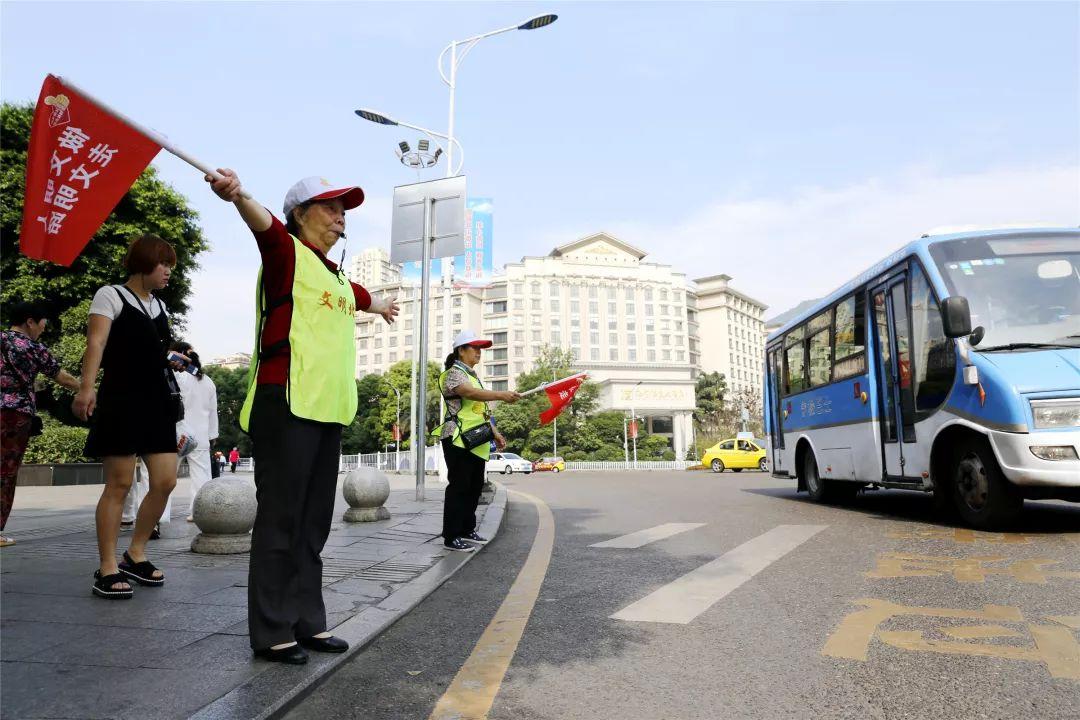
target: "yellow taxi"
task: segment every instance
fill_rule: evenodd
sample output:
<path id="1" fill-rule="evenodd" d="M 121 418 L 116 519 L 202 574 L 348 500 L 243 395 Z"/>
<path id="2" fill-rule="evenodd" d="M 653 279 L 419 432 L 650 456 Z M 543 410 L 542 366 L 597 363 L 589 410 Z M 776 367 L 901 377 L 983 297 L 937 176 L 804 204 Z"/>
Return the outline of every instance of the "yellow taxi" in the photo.
<path id="1" fill-rule="evenodd" d="M 728 468 L 739 473 L 744 469 L 757 469 L 763 471 L 767 470 L 766 451 L 752 439 L 740 437 L 721 441 L 707 449 L 701 460 L 701 464 L 709 468 L 714 472 L 719 473 Z"/>
<path id="2" fill-rule="evenodd" d="M 565 470 L 565 460 L 561 457 L 545 457 L 533 463 L 533 471 L 549 471 L 557 473 Z"/>

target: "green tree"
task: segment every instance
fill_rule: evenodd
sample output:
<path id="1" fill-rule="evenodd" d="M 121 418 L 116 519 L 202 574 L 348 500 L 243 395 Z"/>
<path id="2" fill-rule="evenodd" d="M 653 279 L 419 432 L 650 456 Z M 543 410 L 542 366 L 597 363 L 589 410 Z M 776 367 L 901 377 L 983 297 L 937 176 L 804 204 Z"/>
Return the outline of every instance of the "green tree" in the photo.
<path id="1" fill-rule="evenodd" d="M 234 447 L 238 448 L 242 456 L 250 456 L 252 445 L 250 437 L 241 430 L 239 422 L 241 410 L 245 400 L 248 388 L 248 370 L 243 368 L 229 369 L 213 366 L 205 367 L 205 372 L 214 382 L 217 390 L 219 429 L 219 434 L 214 449 L 227 453 Z"/>
<path id="2" fill-rule="evenodd" d="M 727 392 L 727 385 L 725 376 L 720 372 L 702 373 L 697 380 L 695 391 L 696 405 L 693 415 L 694 419 L 698 426 L 698 432 L 705 437 L 714 437 L 719 431 L 721 426 L 724 421 L 726 408 L 725 399 Z"/>
<path id="3" fill-rule="evenodd" d="M 538 392 L 514 404 L 499 403 L 495 408 L 494 415 L 497 426 L 508 441 L 508 449 L 531 457 L 548 456 L 552 453 L 554 428 L 551 424 L 540 426 L 539 415 L 550 406 L 546 393 Z M 518 376 L 515 383 L 517 391 L 522 392 L 575 373 L 573 353 L 554 347 L 543 347 L 540 351 L 531 370 Z M 575 432 L 586 423 L 586 418 L 597 408 L 599 390 L 595 383 L 587 380 L 578 390 L 573 401 L 558 418 L 559 453 L 573 449 Z M 582 442 L 593 447 L 600 446 L 589 435 L 582 435 Z"/>
<path id="4" fill-rule="evenodd" d="M 370 374 L 357 380 L 358 409 L 357 415 L 352 424 L 343 431 L 342 442 L 342 454 L 360 454 L 381 451 L 382 442 L 381 399 L 378 394 L 382 389 L 381 385 L 383 376 Z"/>
<path id="5" fill-rule="evenodd" d="M 121 200 L 70 268 L 31 259 L 19 253 L 19 238 L 25 189 L 25 174 L 33 105 L 4 103 L 0 107 L 0 318 L 6 326 L 10 320 L 3 311 L 16 301 L 26 299 L 48 299 L 62 322 L 51 324 L 42 340 L 52 347 L 60 348 L 64 368 L 77 374 L 82 353 L 78 337 L 84 335 L 88 301 L 99 287 L 126 279 L 121 262 L 131 238 L 144 233 L 154 233 L 169 241 L 176 250 L 178 261 L 167 287 L 159 293 L 169 309 L 176 334 L 182 333 L 191 287 L 191 279 L 198 266 L 195 258 L 209 247 L 197 223 L 197 215 L 185 198 L 161 180 L 153 167 L 148 167 Z M 50 393 L 43 394 L 41 406 L 60 420 L 70 422 L 70 394 Z"/>

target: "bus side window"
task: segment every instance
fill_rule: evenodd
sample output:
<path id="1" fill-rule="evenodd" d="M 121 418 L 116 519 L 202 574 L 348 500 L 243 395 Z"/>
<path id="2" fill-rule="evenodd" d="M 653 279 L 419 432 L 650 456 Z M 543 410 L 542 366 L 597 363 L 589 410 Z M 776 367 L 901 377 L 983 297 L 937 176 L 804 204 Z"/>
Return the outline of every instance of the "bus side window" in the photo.
<path id="1" fill-rule="evenodd" d="M 835 343 L 833 380 L 838 380 L 866 373 L 866 355 L 865 306 L 864 293 L 860 290 L 850 297 L 840 302 L 836 307 L 834 326 Z"/>
<path id="2" fill-rule="evenodd" d="M 785 351 L 784 376 L 785 395 L 789 395 L 799 393 L 807 389 L 808 385 L 806 376 L 805 349 L 803 341 L 805 327 L 800 327 L 788 333 L 784 340 L 786 347 Z"/>
<path id="3" fill-rule="evenodd" d="M 828 383 L 830 379 L 832 360 L 831 353 L 830 330 L 832 314 L 830 309 L 812 318 L 807 327 L 808 338 L 807 343 L 807 354 L 809 361 L 808 381 L 810 386 L 815 387 Z"/>

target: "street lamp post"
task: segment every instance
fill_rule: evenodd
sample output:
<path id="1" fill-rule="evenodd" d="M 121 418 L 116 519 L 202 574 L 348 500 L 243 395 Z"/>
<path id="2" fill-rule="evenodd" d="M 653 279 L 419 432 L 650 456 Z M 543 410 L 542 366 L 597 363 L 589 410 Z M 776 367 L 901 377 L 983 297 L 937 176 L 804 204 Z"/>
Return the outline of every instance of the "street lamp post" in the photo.
<path id="1" fill-rule="evenodd" d="M 545 27 L 555 22 L 558 16 L 554 14 L 544 14 L 529 19 L 519 24 L 477 35 L 461 41 L 453 41 L 446 46 L 440 54 L 437 63 L 438 71 L 442 79 L 449 89 L 448 135 L 447 164 L 449 178 L 452 165 L 454 146 L 454 124 L 456 80 L 458 67 L 464 60 L 470 50 L 481 40 L 500 34 L 516 30 L 531 30 Z M 449 51 L 449 78 L 443 68 L 443 59 Z M 459 46 L 463 48 L 459 56 L 458 51 Z"/>
<path id="2" fill-rule="evenodd" d="M 397 120 L 384 113 L 366 108 L 357 109 L 355 113 L 363 119 L 382 125 L 407 127 L 426 134 L 437 145 L 436 137 L 446 141 L 447 166 L 446 177 L 452 177 L 460 174 L 464 163 L 464 153 L 461 143 L 454 138 L 455 92 L 458 67 L 473 47 L 483 39 L 514 30 L 531 30 L 545 27 L 558 19 L 556 14 L 545 14 L 530 18 L 522 23 L 478 35 L 459 41 L 453 41 L 440 53 L 437 64 L 440 76 L 449 88 L 448 130 L 446 135 L 421 126 Z M 416 427 L 424 412 L 416 412 L 417 394 L 422 403 L 426 397 L 426 357 L 417 357 L 414 362 L 415 388 L 411 431 L 414 443 L 419 442 L 416 453 L 418 468 L 424 466 L 426 442 L 423 428 Z M 443 290 L 444 336 L 449 337 L 451 312 L 448 273 L 444 267 L 442 282 Z M 426 301 L 428 292 L 429 263 L 425 260 L 419 302 Z M 419 330 L 422 334 L 427 332 L 426 303 L 420 314 Z M 421 470 L 418 469 L 417 500 L 424 500 Z M 443 59 L 450 52 L 449 77 L 443 72 Z M 454 153 L 455 145 L 459 153 L 458 166 L 454 167 Z M 417 374 L 416 363 L 424 363 Z M 458 53 L 459 46 L 464 48 Z"/>
<path id="3" fill-rule="evenodd" d="M 387 384 L 390 389 L 393 390 L 396 396 L 395 432 L 393 438 L 394 442 L 395 452 L 398 452 L 400 449 L 399 445 L 400 441 L 400 416 L 401 394 L 397 388 L 387 380 Z"/>
<path id="4" fill-rule="evenodd" d="M 633 432 L 632 436 L 633 444 L 633 469 L 637 469 L 638 458 L 637 457 L 637 438 L 638 432 L 636 411 L 634 407 L 635 403 L 635 398 L 636 388 L 644 381 L 638 381 L 633 387 L 631 393 L 631 420 Z"/>
<path id="5" fill-rule="evenodd" d="M 553 421 L 553 457 L 558 457 L 557 446 L 557 415 Z M 554 368 L 552 368 L 552 382 L 555 382 L 556 378 L 556 373 Z"/>

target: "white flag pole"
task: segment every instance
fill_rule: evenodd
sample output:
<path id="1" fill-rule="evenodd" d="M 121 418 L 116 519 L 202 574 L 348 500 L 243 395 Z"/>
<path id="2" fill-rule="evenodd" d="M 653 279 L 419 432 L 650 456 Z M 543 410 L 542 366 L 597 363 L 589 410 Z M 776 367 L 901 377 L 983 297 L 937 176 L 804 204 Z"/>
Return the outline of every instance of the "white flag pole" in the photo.
<path id="1" fill-rule="evenodd" d="M 169 152 L 204 173 L 216 179 L 221 179 L 222 176 L 209 166 L 190 155 L 176 146 L 160 133 L 137 122 L 103 102 L 73 82 L 69 78 L 57 76 L 58 80 L 65 86 L 77 92 L 105 112 L 131 127 Z M 251 199 L 251 195 L 242 189 L 240 195 L 246 199 Z"/>
<path id="2" fill-rule="evenodd" d="M 587 372 L 580 372 L 562 379 L 553 381 L 549 383 L 542 383 L 535 388 L 520 393 L 521 396 L 527 396 L 538 392 L 554 384 L 581 377 L 587 377 Z"/>

